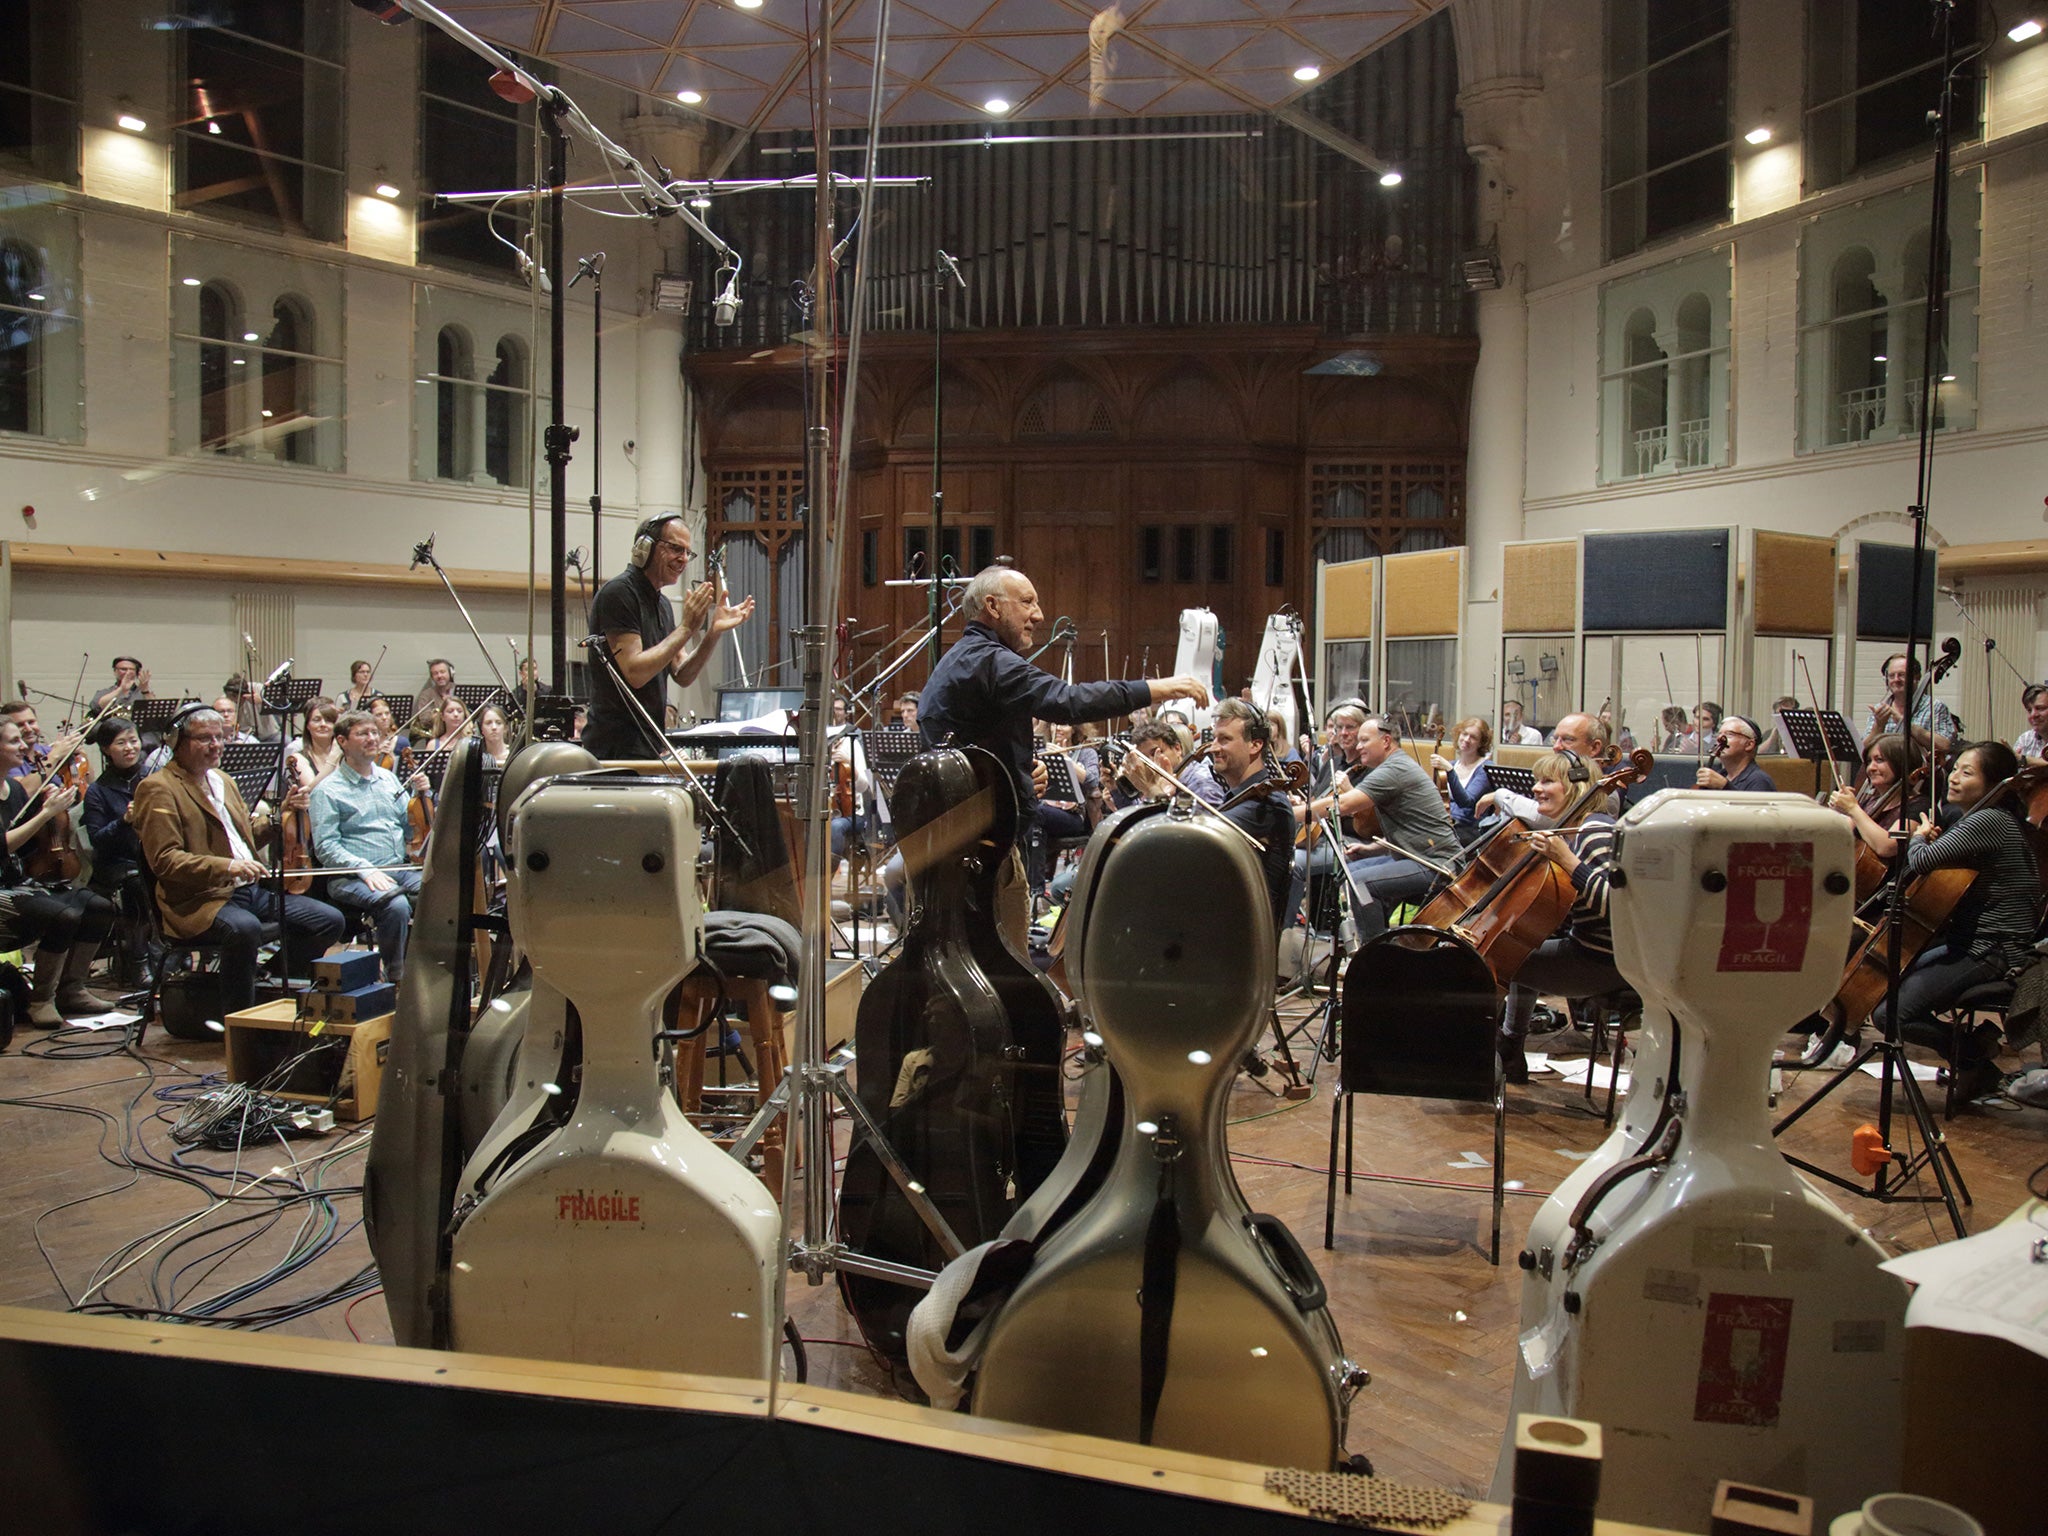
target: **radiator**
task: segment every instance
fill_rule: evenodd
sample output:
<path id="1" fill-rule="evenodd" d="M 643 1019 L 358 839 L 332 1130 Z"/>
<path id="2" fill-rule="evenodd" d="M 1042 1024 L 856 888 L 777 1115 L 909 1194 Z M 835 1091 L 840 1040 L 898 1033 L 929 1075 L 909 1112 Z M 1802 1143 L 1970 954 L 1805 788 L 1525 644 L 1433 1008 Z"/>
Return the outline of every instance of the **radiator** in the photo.
<path id="1" fill-rule="evenodd" d="M 296 653 L 295 594 L 277 586 L 233 593 L 234 634 L 231 638 L 231 671 L 242 672 L 256 669 L 251 681 L 256 683 Z"/>

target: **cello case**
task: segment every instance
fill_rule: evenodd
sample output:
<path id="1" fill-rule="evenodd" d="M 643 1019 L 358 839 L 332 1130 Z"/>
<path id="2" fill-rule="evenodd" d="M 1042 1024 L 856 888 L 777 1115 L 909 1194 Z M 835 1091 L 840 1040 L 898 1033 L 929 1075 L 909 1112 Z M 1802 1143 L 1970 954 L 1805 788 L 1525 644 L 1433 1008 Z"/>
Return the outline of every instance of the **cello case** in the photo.
<path id="1" fill-rule="evenodd" d="M 536 988 L 553 988 L 580 1023 L 580 1079 L 567 1123 L 542 1119 L 529 1132 L 499 1145 L 496 1128 L 465 1169 L 451 1227 L 448 1311 L 452 1346 L 468 1351 L 765 1379 L 776 1366 L 779 1219 L 775 1201 L 759 1180 L 689 1123 L 664 1077 L 656 1045 L 663 1001 L 698 961 L 703 927 L 696 889 L 697 838 L 690 792 L 670 781 L 593 777 L 553 781 L 529 791 L 518 806 L 511 849 L 510 914 L 514 935 L 532 959 Z"/>
<path id="2" fill-rule="evenodd" d="M 1338 1465 L 1350 1399 L 1365 1376 L 1345 1360 L 1319 1275 L 1283 1223 L 1252 1213 L 1227 1164 L 1224 1111 L 1235 1069 L 1258 1029 L 1272 991 L 1275 949 L 1270 901 L 1257 859 L 1234 827 L 1180 808 L 1143 807 L 1124 825 L 1111 853 L 1086 863 L 1075 896 L 1083 920 L 1072 955 L 1086 1020 L 1104 1041 L 1127 1096 L 1116 1154 L 1103 1187 L 1040 1248 L 1036 1261 L 992 1323 L 974 1389 L 973 1412 L 1009 1421 L 1275 1465 Z"/>
<path id="3" fill-rule="evenodd" d="M 1189 608 L 1180 613 L 1175 662 L 1175 675 L 1196 677 L 1207 683 L 1220 684 L 1218 653 L 1220 648 L 1219 625 L 1215 612 L 1205 608 Z M 1190 714 L 1194 728 L 1199 732 L 1212 726 L 1213 714 L 1209 706 L 1182 704 L 1173 706 Z M 1212 691 L 1221 692 L 1219 685 Z"/>

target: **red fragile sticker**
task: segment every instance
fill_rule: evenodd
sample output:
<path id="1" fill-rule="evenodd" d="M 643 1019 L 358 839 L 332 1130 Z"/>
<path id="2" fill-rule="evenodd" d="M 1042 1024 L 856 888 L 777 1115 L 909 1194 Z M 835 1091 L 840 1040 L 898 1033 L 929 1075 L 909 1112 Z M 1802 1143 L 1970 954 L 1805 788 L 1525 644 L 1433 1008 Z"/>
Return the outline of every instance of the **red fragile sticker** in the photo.
<path id="1" fill-rule="evenodd" d="M 1726 918 L 1717 970 L 1723 972 L 1790 972 L 1802 970 L 1813 909 L 1814 844 L 1739 842 L 1729 846 L 1726 895 Z"/>
<path id="2" fill-rule="evenodd" d="M 1791 1298 L 1713 1293 L 1708 1298 L 1695 1404 L 1694 1422 L 1769 1428 L 1778 1422 L 1788 1355 L 1793 1302 Z"/>

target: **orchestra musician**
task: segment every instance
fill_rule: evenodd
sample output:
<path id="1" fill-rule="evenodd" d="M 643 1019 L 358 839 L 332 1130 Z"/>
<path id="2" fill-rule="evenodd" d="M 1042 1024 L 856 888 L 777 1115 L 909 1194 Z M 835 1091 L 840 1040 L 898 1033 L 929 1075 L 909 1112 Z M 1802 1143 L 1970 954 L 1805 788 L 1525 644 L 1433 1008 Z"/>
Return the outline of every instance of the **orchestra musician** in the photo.
<path id="1" fill-rule="evenodd" d="M 103 717 L 93 735 L 102 755 L 102 769 L 85 792 L 82 819 L 94 855 L 90 889 L 117 905 L 126 967 L 121 978 L 124 984 L 140 984 L 148 932 L 144 902 L 148 899 L 141 873 L 142 846 L 127 816 L 140 775 L 143 752 L 140 736 L 131 722 L 119 714 Z"/>
<path id="2" fill-rule="evenodd" d="M 1776 792 L 1776 782 L 1755 762 L 1760 735 L 1755 722 L 1740 714 L 1729 714 L 1724 717 L 1714 745 L 1719 768 L 1705 764 L 1696 770 L 1696 788 L 1738 792 Z"/>
<path id="3" fill-rule="evenodd" d="M 510 721 L 507 711 L 498 703 L 488 703 L 475 713 L 476 729 L 487 767 L 505 768 L 511 754 L 509 742 Z"/>
<path id="4" fill-rule="evenodd" d="M 334 700 L 320 696 L 308 702 L 302 734 L 288 747 L 288 759 L 296 760 L 297 782 L 310 789 L 341 762 L 342 750 L 335 731 L 343 710 Z"/>
<path id="5" fill-rule="evenodd" d="M 275 831 L 269 818 L 253 821 L 236 785 L 218 769 L 229 723 L 221 711 L 195 704 L 174 717 L 170 733 L 171 761 L 138 784 L 130 812 L 156 883 L 156 901 L 165 931 L 177 939 L 203 938 L 221 946 L 222 1003 L 229 1013 L 254 1004 L 257 951 L 264 921 L 280 919 L 279 893 L 262 883 L 266 870 L 254 850 Z M 305 974 L 294 963 L 322 953 L 342 935 L 346 920 L 336 908 L 306 895 L 283 894 L 281 918 L 292 974 Z M 293 788 L 284 800 L 287 809 L 303 808 L 307 791 Z"/>
<path id="6" fill-rule="evenodd" d="M 1144 800 L 1160 798 L 1172 791 L 1168 780 L 1151 771 L 1153 763 L 1169 772 L 1177 772 L 1182 756 L 1179 737 L 1172 727 L 1154 721 L 1138 727 L 1129 738 L 1129 748 L 1110 787 L 1110 798 L 1114 809 L 1120 810 Z"/>
<path id="7" fill-rule="evenodd" d="M 1947 788 L 1948 800 L 1939 817 L 1924 813 L 1916 824 L 1906 854 L 1906 876 L 1916 879 L 1938 870 L 1968 868 L 1978 873 L 1932 941 L 1914 959 L 1900 983 L 1898 1002 L 1899 1034 L 1904 1041 L 1950 1055 L 1951 1031 L 1934 1016 L 1970 988 L 2002 977 L 2028 956 L 2039 921 L 2040 884 L 2034 853 L 2025 825 L 2025 801 L 2010 796 L 1995 804 L 1984 804 L 1994 789 L 2019 770 L 2014 752 L 2000 741 L 1964 745 L 1952 763 Z M 1965 1038 L 1951 1060 L 1960 1099 L 1980 1097 L 1997 1087 L 1998 1027 L 1987 1022 Z"/>
<path id="8" fill-rule="evenodd" d="M 1716 702 L 1704 701 L 1694 709 L 1692 727 L 1682 738 L 1677 749 L 1681 753 L 1711 753 L 1716 739 L 1719 734 L 1724 713 L 1721 706 Z"/>
<path id="9" fill-rule="evenodd" d="M 1503 701 L 1500 740 L 1504 745 L 1541 746 L 1544 739 L 1535 727 L 1524 723 L 1524 708 L 1519 700 L 1510 698 Z"/>
<path id="10" fill-rule="evenodd" d="M 1333 809 L 1348 821 L 1370 806 L 1380 825 L 1379 843 L 1398 852 L 1379 852 L 1373 846 L 1346 844 L 1346 872 L 1357 898 L 1355 908 L 1377 908 L 1370 933 L 1362 922 L 1361 933 L 1368 938 L 1385 926 L 1386 914 L 1402 904 L 1423 898 L 1439 876 L 1429 865 L 1401 856 L 1404 851 L 1435 863 L 1456 856 L 1460 848 L 1447 810 L 1430 774 L 1401 747 L 1399 737 L 1385 716 L 1368 715 L 1355 733 L 1360 776 L 1337 773 L 1325 795 L 1311 800 L 1305 813 L 1316 820 Z M 1288 905 L 1290 920 L 1306 890 L 1308 859 L 1297 856 L 1293 889 Z"/>
<path id="11" fill-rule="evenodd" d="M 713 654 L 719 637 L 745 621 L 755 609 L 752 596 L 736 606 L 723 601 L 715 583 L 702 582 L 685 593 L 681 623 L 662 591 L 680 578 L 691 557 L 691 535 L 680 513 L 651 516 L 637 527 L 627 568 L 602 586 L 591 606 L 591 628 L 603 635 L 616 667 L 651 721 L 663 720 L 667 677 L 687 686 L 696 679 Z M 580 743 L 601 758 L 629 758 L 660 750 L 662 744 L 645 740 L 645 729 L 618 690 L 608 669 L 600 664 L 592 668 L 590 712 L 580 734 Z"/>
<path id="12" fill-rule="evenodd" d="M 398 729 L 389 699 L 385 695 L 377 694 L 371 697 L 368 711 L 378 725 L 380 736 L 378 758 L 380 765 L 388 769 L 395 768 L 397 753 L 410 747 L 410 738 Z"/>
<path id="13" fill-rule="evenodd" d="M 418 870 L 392 868 L 406 863 L 410 797 L 429 787 L 425 774 L 416 772 L 405 785 L 374 760 L 380 743 L 377 722 L 367 713 L 353 711 L 341 717 L 337 732 L 343 755 L 342 764 L 313 790 L 310 802 L 314 856 L 322 866 L 354 871 L 329 878 L 327 895 L 337 907 L 368 913 L 374 925 L 387 981 L 399 981 L 421 876 Z"/>
<path id="14" fill-rule="evenodd" d="M 460 699 L 451 695 L 441 701 L 435 708 L 427 728 L 431 736 L 425 749 L 429 752 L 439 752 L 469 732 L 470 712 Z"/>
<path id="15" fill-rule="evenodd" d="M 2027 713 L 2028 727 L 2013 741 L 2013 750 L 2024 764 L 2037 764 L 2048 760 L 2048 684 L 2032 683 L 2023 690 L 2022 703 Z"/>
<path id="16" fill-rule="evenodd" d="M 435 658 L 428 663 L 428 679 L 415 695 L 411 717 L 416 720 L 423 715 L 437 715 L 442 704 L 452 697 L 456 679 L 452 663 L 444 658 Z"/>
<path id="17" fill-rule="evenodd" d="M 1469 847 L 1482 834 L 1482 814 L 1477 810 L 1479 800 L 1493 789 L 1484 763 L 1493 743 L 1492 727 L 1482 716 L 1473 715 L 1458 721 L 1454 742 L 1454 758 L 1446 758 L 1439 753 L 1432 755 L 1432 768 L 1441 778 L 1454 830 L 1461 844 Z"/>
<path id="18" fill-rule="evenodd" d="M 938 662 L 917 703 L 918 730 L 925 746 L 972 745 L 990 751 L 1009 772 L 1018 797 L 1019 825 L 1028 825 L 1044 785 L 1044 768 L 1033 761 L 1033 718 L 1070 723 L 1112 717 L 1144 704 L 1183 698 L 1206 704 L 1209 690 L 1193 677 L 1068 683 L 1023 658 L 1043 617 L 1034 587 L 1022 570 L 996 563 L 979 572 L 963 591 L 964 632 Z M 1013 854 L 1008 880 L 998 882 L 1000 918 L 1020 949 L 1024 941 L 1024 892 L 1021 863 Z"/>
<path id="19" fill-rule="evenodd" d="M 1662 707 L 1659 718 L 1660 728 L 1656 751 L 1665 754 L 1675 754 L 1684 749 L 1687 738 L 1687 716 L 1683 707 L 1675 704 Z"/>
<path id="20" fill-rule="evenodd" d="M 1523 834 L 1531 847 L 1570 877 L 1575 898 L 1563 927 L 1529 954 L 1509 987 L 1499 1046 L 1508 1081 L 1527 1081 L 1524 1045 L 1539 995 L 1554 995 L 1572 999 L 1597 996 L 1618 990 L 1624 983 L 1615 965 L 1608 912 L 1609 881 L 1614 859 L 1614 822 L 1601 796 L 1574 828 L 1559 831 L 1537 828 Z M 1534 764 L 1534 799 L 1551 825 L 1573 801 L 1590 771 L 1575 753 L 1553 750 Z"/>
<path id="21" fill-rule="evenodd" d="M 0 852 L 0 949 L 35 948 L 28 1023 L 47 1028 L 62 1027 L 68 1018 L 106 1013 L 116 1002 L 89 990 L 90 965 L 113 925 L 116 909 L 105 896 L 81 888 L 53 890 L 32 881 L 21 858 L 51 821 L 69 815 L 78 793 L 62 783 L 38 784 L 16 773 L 25 756 L 24 732 L 15 717 L 0 716 L 0 774 L 6 775 L 0 793 L 0 825 L 6 829 Z"/>
<path id="22" fill-rule="evenodd" d="M 113 662 L 114 682 L 95 692 L 88 701 L 88 713 L 97 714 L 111 701 L 117 710 L 126 714 L 138 700 L 150 697 L 150 673 L 135 657 L 117 655 Z"/>
<path id="23" fill-rule="evenodd" d="M 1850 818 L 1861 840 L 1879 857 L 1890 860 L 1898 850 L 1894 834 L 1900 827 L 1916 826 L 1928 808 L 1925 797 L 1907 788 L 1893 793 L 1909 776 L 1908 752 L 1903 734 L 1895 733 L 1875 737 L 1865 749 L 1863 781 L 1855 791 L 1840 786 L 1829 796 L 1829 806 Z"/>
<path id="24" fill-rule="evenodd" d="M 366 659 L 356 659 L 349 664 L 349 685 L 341 694 L 338 701 L 343 711 L 364 709 L 372 693 L 375 667 Z"/>
<path id="25" fill-rule="evenodd" d="M 36 710 L 25 700 L 10 700 L 0 706 L 0 720 L 12 720 L 21 732 L 21 750 L 16 765 L 7 770 L 6 777 L 30 780 L 26 787 L 31 791 L 42 786 L 45 767 L 53 756 L 62 756 L 83 738 L 76 732 L 65 733 L 48 742 L 43 741 Z"/>
<path id="26" fill-rule="evenodd" d="M 1261 848 L 1261 861 L 1277 925 L 1281 921 L 1286 905 L 1293 864 L 1294 815 L 1285 793 L 1285 783 L 1269 760 L 1273 744 L 1272 728 L 1264 712 L 1245 700 L 1228 698 L 1215 706 L 1210 763 L 1230 800 L 1256 785 L 1271 783 L 1271 793 L 1249 795 L 1223 813 L 1250 834 Z"/>
<path id="27" fill-rule="evenodd" d="M 1603 721 L 1584 712 L 1574 712 L 1561 718 L 1552 731 L 1550 751 L 1567 753 L 1589 764 L 1604 762 L 1608 741 Z M 1475 809 L 1481 818 L 1497 813 L 1520 820 L 1530 827 L 1547 827 L 1553 823 L 1539 800 L 1502 787 L 1479 797 Z"/>
<path id="28" fill-rule="evenodd" d="M 1916 657 L 1910 664 L 1902 653 L 1886 657 L 1881 670 L 1887 689 L 1887 697 L 1868 712 L 1864 742 L 1865 746 L 1873 736 L 1900 732 L 1911 708 L 1913 737 L 1921 748 L 1943 754 L 1949 750 L 1958 730 L 1947 706 L 1929 693 L 1915 705 L 1909 705 L 1909 696 L 1919 685 L 1922 670 Z"/>

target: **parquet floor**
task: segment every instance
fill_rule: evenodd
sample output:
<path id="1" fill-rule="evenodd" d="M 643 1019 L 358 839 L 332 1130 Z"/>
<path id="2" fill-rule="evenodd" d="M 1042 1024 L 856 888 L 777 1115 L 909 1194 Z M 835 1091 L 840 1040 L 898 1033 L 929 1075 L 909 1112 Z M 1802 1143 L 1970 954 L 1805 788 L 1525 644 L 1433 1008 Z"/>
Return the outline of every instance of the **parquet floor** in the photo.
<path id="1" fill-rule="evenodd" d="M 1606 1135 L 1573 1088 L 1550 1076 L 1511 1090 L 1506 1174 L 1518 1185 L 1507 1202 L 1501 1267 L 1487 1264 L 1488 1171 L 1490 1111 L 1443 1103 L 1375 1098 L 1358 1102 L 1358 1170 L 1417 1182 L 1362 1182 L 1339 1206 L 1335 1252 L 1320 1248 L 1332 1068 L 1312 1100 L 1290 1104 L 1243 1075 L 1232 1093 L 1230 1138 L 1239 1178 L 1252 1205 L 1286 1219 L 1322 1270 L 1348 1351 L 1374 1374 L 1355 1408 L 1351 1447 L 1371 1454 L 1381 1474 L 1482 1495 L 1490 1480 L 1511 1386 L 1521 1276 L 1512 1259 L 1540 1198 Z M 171 1148 L 154 1092 L 222 1066 L 219 1046 L 170 1041 L 152 1031 L 142 1058 L 42 1059 L 19 1052 L 45 1048 L 50 1037 L 26 1031 L 0 1062 L 0 1303 L 60 1309 L 79 1296 L 106 1256 L 157 1228 L 207 1212 L 226 1180 L 199 1189 L 126 1167 L 124 1144 L 164 1159 Z M 2048 1157 L 2048 1111 L 1966 1109 L 1948 1132 L 1974 1197 L 1973 1231 L 2001 1218 L 2023 1199 L 2026 1175 Z M 861 1346 L 831 1284 L 813 1288 L 792 1277 L 790 1311 L 809 1340 L 810 1379 L 860 1392 L 888 1393 L 891 1382 Z M 1822 1103 L 1786 1140 L 1821 1165 L 1846 1168 L 1849 1131 L 1877 1114 L 1878 1084 L 1860 1077 Z M 1939 1207 L 1888 1205 L 1840 1193 L 1841 1205 L 1891 1250 L 1922 1248 L 1948 1235 Z M 337 1200 L 345 1229 L 326 1256 L 265 1294 L 262 1303 L 314 1294 L 369 1261 L 355 1196 Z M 279 1325 L 287 1333 L 388 1344 L 391 1330 L 375 1294 L 346 1311 L 339 1305 Z M 279 1261 L 301 1227 L 302 1211 L 277 1220 L 192 1292 L 211 1296 Z M 159 1249 L 105 1285 L 104 1295 L 132 1304 L 146 1296 Z M 332 1163 L 330 1185 L 358 1185 L 363 1162 L 360 1139 Z M 1816 1073 L 1788 1083 L 1786 1104 L 1798 1103 L 1820 1084 Z M 275 1145 L 242 1165 L 259 1173 L 286 1160 Z M 215 1226 L 241 1212 L 223 1207 L 203 1216 L 188 1233 Z M 333 1139 L 292 1144 L 301 1159 L 335 1146 Z M 197 1161 L 229 1171 L 233 1156 L 208 1153 Z M 179 1249 L 180 1265 L 210 1245 Z"/>

